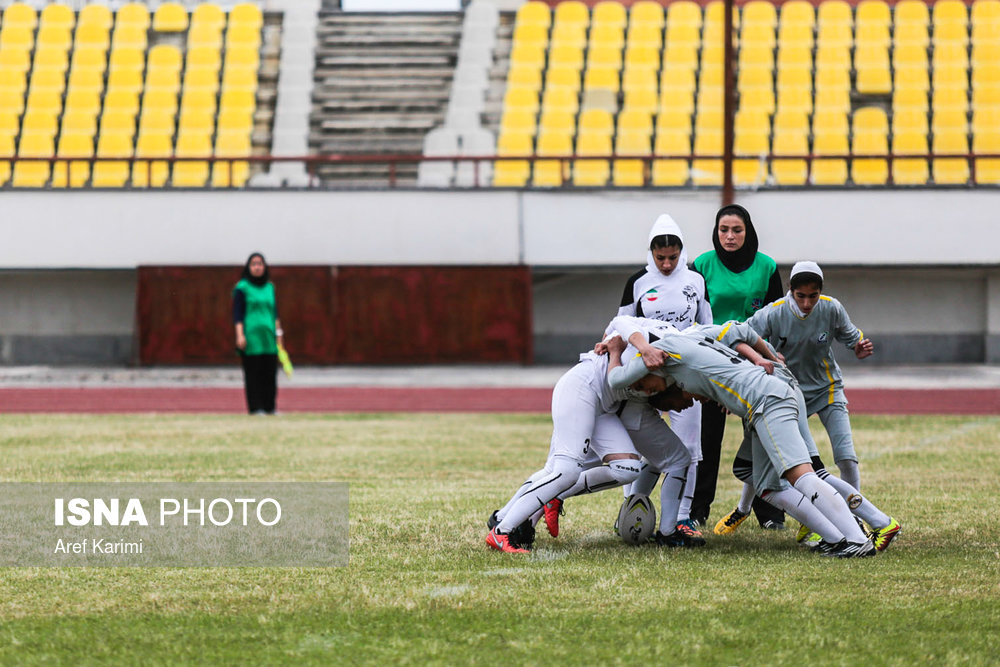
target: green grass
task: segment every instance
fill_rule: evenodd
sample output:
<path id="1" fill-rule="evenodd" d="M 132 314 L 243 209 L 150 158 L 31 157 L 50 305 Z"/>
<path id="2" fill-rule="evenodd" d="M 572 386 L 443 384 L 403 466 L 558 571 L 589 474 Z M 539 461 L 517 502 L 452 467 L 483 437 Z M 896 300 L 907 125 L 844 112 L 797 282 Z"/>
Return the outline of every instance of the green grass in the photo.
<path id="1" fill-rule="evenodd" d="M 626 547 L 610 531 L 622 495 L 616 491 L 570 500 L 558 540 L 541 533 L 530 558 L 501 554 L 486 548 L 484 521 L 544 459 L 551 429 L 548 416 L 423 415 L 283 416 L 278 418 L 143 416 L 0 416 L 5 481 L 97 481 L 326 480 L 351 482 L 351 565 L 331 569 L 262 568 L 11 568 L 0 570 L 0 663 L 282 664 L 379 663 L 486 664 L 764 664 L 993 664 L 1000 619 L 1000 505 L 996 491 L 1000 470 L 1000 417 L 855 417 L 865 494 L 903 523 L 903 534 L 887 552 L 874 559 L 838 561 L 816 557 L 795 546 L 792 532 L 766 533 L 749 521 L 732 537 L 709 536 L 708 548 L 684 551 Z M 735 503 L 739 487 L 724 465 L 715 518 Z M 738 423 L 730 421 L 723 459 L 735 452 Z M 816 432 L 822 454 L 830 451 L 825 435 Z"/>

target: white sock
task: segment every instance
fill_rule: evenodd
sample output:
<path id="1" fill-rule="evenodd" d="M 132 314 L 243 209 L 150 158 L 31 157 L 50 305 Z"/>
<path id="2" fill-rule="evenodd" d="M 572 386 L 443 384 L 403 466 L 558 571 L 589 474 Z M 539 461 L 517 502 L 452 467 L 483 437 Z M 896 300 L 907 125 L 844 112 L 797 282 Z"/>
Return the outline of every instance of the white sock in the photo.
<path id="1" fill-rule="evenodd" d="M 511 508 L 532 485 L 534 483 L 551 473 L 546 467 L 532 474 L 523 484 L 522 484 L 504 507 L 497 511 L 496 519 L 501 522 Z"/>
<path id="2" fill-rule="evenodd" d="M 742 514 L 748 514 L 751 510 L 753 498 L 756 495 L 754 487 L 751 483 L 745 481 L 737 508 Z"/>
<path id="3" fill-rule="evenodd" d="M 849 484 L 855 489 L 860 491 L 860 473 L 857 461 L 849 460 L 837 461 L 836 464 L 840 473 L 840 479 Z"/>
<path id="4" fill-rule="evenodd" d="M 678 513 L 681 500 L 686 483 L 686 474 L 687 467 L 668 470 L 664 477 L 661 487 L 660 532 L 665 535 L 669 535 L 675 531 L 678 520 Z"/>
<path id="5" fill-rule="evenodd" d="M 843 498 L 828 484 L 822 480 L 812 471 L 803 475 L 795 482 L 794 487 L 824 515 L 835 526 L 842 532 L 849 542 L 858 543 L 868 541 L 866 537 L 857 523 Z"/>
<path id="6" fill-rule="evenodd" d="M 633 483 L 625 485 L 624 490 L 625 497 L 633 495 L 641 495 L 650 496 L 659 478 L 661 473 L 643 459 L 639 475 Z"/>
<path id="7" fill-rule="evenodd" d="M 536 474 L 532 475 L 528 482 L 519 489 L 518 493 L 497 527 L 499 533 L 508 533 L 534 514 L 553 498 L 574 484 L 580 475 L 580 465 L 576 460 L 562 456 L 553 456 L 543 470 L 546 474 L 540 477 Z"/>
<path id="8" fill-rule="evenodd" d="M 690 509 L 693 501 L 694 491 L 697 475 L 698 462 L 693 460 L 687 469 L 686 476 L 686 483 L 683 491 L 683 495 L 678 510 L 677 523 L 690 519 Z"/>
<path id="9" fill-rule="evenodd" d="M 782 491 L 765 491 L 764 499 L 769 503 L 781 509 L 814 532 L 818 533 L 825 541 L 834 544 L 844 539 L 844 534 L 832 523 L 800 492 L 794 488 L 789 488 Z"/>
<path id="10" fill-rule="evenodd" d="M 845 481 L 831 474 L 824 469 L 816 473 L 821 479 L 831 486 L 844 498 L 853 514 L 865 521 L 873 528 L 878 529 L 888 526 L 891 519 L 857 490 Z"/>

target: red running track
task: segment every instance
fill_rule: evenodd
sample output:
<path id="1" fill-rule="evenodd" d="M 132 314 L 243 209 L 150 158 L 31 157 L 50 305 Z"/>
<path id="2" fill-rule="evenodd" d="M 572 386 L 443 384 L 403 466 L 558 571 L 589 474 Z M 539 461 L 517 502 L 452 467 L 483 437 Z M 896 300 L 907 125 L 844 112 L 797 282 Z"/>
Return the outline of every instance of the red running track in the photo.
<path id="1" fill-rule="evenodd" d="M 476 412 L 549 413 L 551 388 L 464 388 L 299 387 L 280 389 L 278 407 L 281 412 Z M 53 388 L 0 388 L 0 413 L 243 413 L 245 408 L 242 388 L 229 387 L 139 387 L 73 388 L 57 387 Z M 983 389 L 855 389 L 848 392 L 851 411 L 857 414 L 948 414 L 985 415 L 1000 414 L 1000 388 Z"/>

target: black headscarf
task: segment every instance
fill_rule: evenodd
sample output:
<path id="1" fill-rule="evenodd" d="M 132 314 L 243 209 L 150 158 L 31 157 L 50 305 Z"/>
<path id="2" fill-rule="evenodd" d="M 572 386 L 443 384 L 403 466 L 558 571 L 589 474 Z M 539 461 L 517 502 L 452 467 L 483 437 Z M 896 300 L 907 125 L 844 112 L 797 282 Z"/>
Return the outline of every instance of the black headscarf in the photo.
<path id="1" fill-rule="evenodd" d="M 253 252 L 248 258 L 241 274 L 241 278 L 246 280 L 252 284 L 259 287 L 265 285 L 269 282 L 269 266 L 266 260 L 262 254 L 258 252 Z M 263 274 L 258 277 L 253 276 L 250 271 L 250 263 L 254 257 L 259 257 L 264 263 L 265 268 Z"/>
<path id="2" fill-rule="evenodd" d="M 723 206 L 717 213 L 713 233 L 713 244 L 718 257 L 725 267 L 735 273 L 743 272 L 751 266 L 755 259 L 758 249 L 758 237 L 752 222 L 749 212 L 741 206 L 734 204 Z M 726 215 L 736 215 L 744 221 L 746 229 L 745 241 L 742 247 L 734 252 L 726 251 L 721 245 L 719 238 L 719 220 Z"/>

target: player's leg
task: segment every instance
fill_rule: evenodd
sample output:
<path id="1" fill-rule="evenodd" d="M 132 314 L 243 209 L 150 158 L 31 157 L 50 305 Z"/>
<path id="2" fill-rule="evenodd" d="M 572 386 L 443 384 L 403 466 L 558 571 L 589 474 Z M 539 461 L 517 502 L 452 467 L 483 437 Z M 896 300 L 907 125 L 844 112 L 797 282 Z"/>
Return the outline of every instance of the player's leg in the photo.
<path id="1" fill-rule="evenodd" d="M 719 403 L 709 402 L 703 405 L 701 436 L 702 460 L 699 464 L 697 472 L 690 517 L 702 525 L 706 525 L 710 514 L 711 506 L 715 498 L 721 454 L 721 447 L 725 429 L 727 414 Z"/>
<path id="2" fill-rule="evenodd" d="M 575 483 L 556 497 L 563 500 L 575 495 L 588 494 L 632 483 L 638 477 L 640 470 L 639 455 L 632 442 L 627 431 L 615 414 L 605 413 L 597 417 L 591 441 L 592 452 L 605 464 L 583 470 Z"/>
<path id="3" fill-rule="evenodd" d="M 831 442 L 834 461 L 840 472 L 840 478 L 856 489 L 860 490 L 860 474 L 856 452 L 854 446 L 848 410 L 845 403 L 835 402 L 818 411 L 818 415 L 826 430 Z"/>
<path id="4" fill-rule="evenodd" d="M 828 472 L 821 464 L 817 467 L 815 462 L 816 475 L 836 490 L 845 500 L 852 513 L 867 523 L 872 529 L 872 540 L 879 551 L 885 550 L 901 530 L 900 523 L 886 514 L 855 488 Z"/>
<path id="5" fill-rule="evenodd" d="M 733 462 L 732 469 L 734 476 L 743 483 L 741 495 L 736 508 L 725 515 L 717 522 L 714 528 L 715 534 L 724 535 L 733 533 L 749 516 L 753 499 L 755 494 L 752 476 L 753 471 L 752 450 L 752 429 L 747 429 L 744 423 L 743 439 Z"/>
<path id="6" fill-rule="evenodd" d="M 694 497 L 698 466 L 703 457 L 701 446 L 701 429 L 702 407 L 701 402 L 695 402 L 692 406 L 682 411 L 669 411 L 669 426 L 685 445 L 691 457 L 691 461 L 686 472 L 686 482 L 678 512 L 678 524 L 684 524 L 693 530 L 697 530 L 698 526 L 690 517 L 691 507 Z"/>

